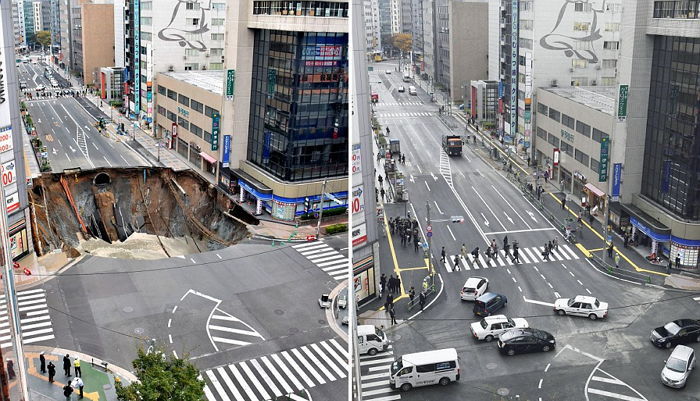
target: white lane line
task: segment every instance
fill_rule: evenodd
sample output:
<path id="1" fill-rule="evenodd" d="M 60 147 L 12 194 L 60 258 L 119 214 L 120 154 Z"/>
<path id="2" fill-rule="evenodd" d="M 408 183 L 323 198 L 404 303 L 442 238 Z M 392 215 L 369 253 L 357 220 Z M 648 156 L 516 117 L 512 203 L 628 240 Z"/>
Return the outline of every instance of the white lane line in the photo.
<path id="1" fill-rule="evenodd" d="M 551 365 L 551 363 L 547 364 L 547 365 L 544 371 L 546 374 Z"/>
<path id="2" fill-rule="evenodd" d="M 217 252 L 216 256 L 221 260 L 222 259 L 221 254 L 220 256 Z"/>
<path id="3" fill-rule="evenodd" d="M 556 298 L 561 298 L 560 294 L 559 293 L 555 291 L 554 294 Z"/>
<path id="4" fill-rule="evenodd" d="M 538 389 L 541 389 L 543 380 L 542 377 L 539 381 L 538 385 Z"/>
<path id="5" fill-rule="evenodd" d="M 471 187 L 473 191 L 481 200 L 484 204 L 501 226 L 505 229 L 505 226 L 493 211 L 488 204 L 472 185 Z"/>
<path id="6" fill-rule="evenodd" d="M 511 277 L 514 283 L 517 283 L 517 280 L 513 277 Z"/>
<path id="7" fill-rule="evenodd" d="M 618 379 L 614 378 L 609 378 L 598 376 L 594 376 L 590 378 L 592 379 L 590 380 L 597 381 L 612 384 L 620 385 L 624 385 L 626 384 L 622 381 Z"/>
<path id="8" fill-rule="evenodd" d="M 427 181 L 424 181 L 426 187 L 428 191 L 431 191 L 429 186 L 428 185 Z"/>
<path id="9" fill-rule="evenodd" d="M 439 207 L 438 203 L 436 202 L 438 201 L 434 201 L 434 203 L 437 209 L 440 214 L 444 214 Z"/>
<path id="10" fill-rule="evenodd" d="M 170 333 L 169 336 L 168 334 L 170 344 L 171 344 L 173 343 L 172 336 Z"/>
<path id="11" fill-rule="evenodd" d="M 484 234 L 487 235 L 497 235 L 501 234 L 520 233 L 528 232 L 541 231 L 549 231 L 558 230 L 555 228 L 534 228 L 536 229 L 518 230 L 512 230 L 493 232 L 488 232 Z"/>
<path id="12" fill-rule="evenodd" d="M 645 399 L 643 398 L 633 397 L 620 394 L 602 390 L 588 388 L 588 393 L 590 393 L 617 399 L 627 401 L 645 401 Z"/>
<path id="13" fill-rule="evenodd" d="M 592 294 L 591 291 L 586 288 L 585 289 L 589 294 L 590 296 Z"/>
<path id="14" fill-rule="evenodd" d="M 173 308 L 172 313 L 174 314 L 176 311 L 178 307 L 176 304 Z"/>
<path id="15" fill-rule="evenodd" d="M 519 285 L 518 288 L 518 289 L 522 294 L 522 289 Z"/>
<path id="16" fill-rule="evenodd" d="M 450 227 L 448 225 L 447 228 L 449 232 L 453 239 L 454 240 L 456 241 L 456 238 L 453 233 Z"/>
<path id="17" fill-rule="evenodd" d="M 491 186 L 494 190 L 506 203 L 516 214 L 523 222 L 530 231 L 531 227 L 527 222 L 506 199 L 492 184 Z"/>
<path id="18" fill-rule="evenodd" d="M 172 327 L 171 326 L 172 319 L 170 318 L 168 321 L 168 328 Z"/>
<path id="19" fill-rule="evenodd" d="M 577 280 L 578 283 L 583 286 L 582 282 L 579 280 Z"/>
<path id="20" fill-rule="evenodd" d="M 190 258 L 191 262 L 194 264 L 196 264 L 196 261 L 192 258 Z"/>
<path id="21" fill-rule="evenodd" d="M 104 160 L 105 160 L 110 167 L 114 167 L 113 166 L 106 157 L 106 155 L 103 155 Z M 88 156 L 88 161 L 90 161 L 92 163 L 90 159 L 89 158 Z"/>

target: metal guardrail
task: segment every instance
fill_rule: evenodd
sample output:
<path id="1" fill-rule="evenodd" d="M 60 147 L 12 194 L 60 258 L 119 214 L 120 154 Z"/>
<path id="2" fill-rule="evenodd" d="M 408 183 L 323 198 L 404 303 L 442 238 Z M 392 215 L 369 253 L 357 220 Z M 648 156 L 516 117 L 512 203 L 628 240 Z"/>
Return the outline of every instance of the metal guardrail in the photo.
<path id="1" fill-rule="evenodd" d="M 651 276 L 649 275 L 635 272 L 624 270 L 617 268 L 613 265 L 609 264 L 606 260 L 608 258 L 601 258 L 600 256 L 592 255 L 590 259 L 598 266 L 603 269 L 609 274 L 622 277 L 631 280 L 638 282 L 642 284 L 651 284 Z"/>

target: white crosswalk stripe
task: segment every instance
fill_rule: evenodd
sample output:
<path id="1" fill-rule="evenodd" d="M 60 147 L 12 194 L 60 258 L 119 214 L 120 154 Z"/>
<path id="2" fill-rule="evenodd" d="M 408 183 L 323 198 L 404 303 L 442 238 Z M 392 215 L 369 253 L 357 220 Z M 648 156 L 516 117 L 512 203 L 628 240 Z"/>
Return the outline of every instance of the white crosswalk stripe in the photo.
<path id="1" fill-rule="evenodd" d="M 292 247 L 311 262 L 336 280 L 341 281 L 347 279 L 349 274 L 349 261 L 347 257 L 343 255 L 333 248 L 321 241 L 312 242 L 294 245 Z"/>
<path id="2" fill-rule="evenodd" d="M 264 337 L 249 325 L 239 319 L 220 309 L 216 308 L 212 314 L 208 322 L 207 328 L 212 340 L 220 345 L 224 348 L 229 348 L 232 346 L 244 346 L 255 342 L 264 341 Z"/>
<path id="3" fill-rule="evenodd" d="M 615 399 L 629 401 L 648 401 L 643 395 L 623 381 L 599 368 L 595 368 L 590 379 L 590 385 L 586 386 L 587 398 L 598 399 L 601 397 L 605 399 Z"/>
<path id="4" fill-rule="evenodd" d="M 266 401 L 282 396 L 298 401 L 310 399 L 305 389 L 347 378 L 349 373 L 349 356 L 346 349 L 335 338 L 295 348 L 277 353 L 208 370 L 202 376 L 205 383 L 205 394 L 208 401 Z"/>
<path id="5" fill-rule="evenodd" d="M 388 401 L 402 399 L 400 394 L 397 390 L 392 390 L 389 384 L 389 370 L 391 365 L 394 360 L 393 353 L 393 349 L 390 345 L 387 351 L 378 353 L 375 356 L 365 355 L 360 356 L 360 366 L 362 371 L 361 378 L 361 384 L 363 400 L 372 401 Z"/>
<path id="6" fill-rule="evenodd" d="M 409 102 L 396 102 L 380 103 L 380 106 L 419 106 L 424 104 L 423 102 L 417 101 L 413 101 Z"/>
<path id="7" fill-rule="evenodd" d="M 394 117 L 428 117 L 436 115 L 434 114 L 436 113 L 426 112 L 402 112 L 382 113 L 377 113 L 378 118 L 379 117 L 387 118 Z"/>
<path id="8" fill-rule="evenodd" d="M 460 270 L 475 270 L 496 267 L 500 267 L 536 263 L 547 262 L 542 256 L 543 247 L 530 247 L 528 248 L 519 248 L 519 255 L 520 263 L 514 263 L 513 258 L 512 249 L 509 255 L 506 255 L 504 250 L 500 250 L 496 257 L 488 259 L 481 253 L 476 260 L 469 252 L 466 257 L 459 255 L 451 255 L 447 257 L 444 265 L 447 272 L 452 272 Z M 549 261 L 554 262 L 554 261 L 575 260 L 580 258 L 569 245 L 559 245 L 550 256 Z M 455 261 L 456 259 L 460 260 L 456 265 Z M 696 300 L 700 300 L 699 296 Z"/>
<path id="9" fill-rule="evenodd" d="M 23 344 L 32 344 L 44 341 L 51 340 L 55 338 L 46 298 L 46 293 L 44 289 L 35 289 L 17 292 L 17 304 L 20 316 L 20 325 L 22 332 Z M 11 330 L 7 312 L 6 300 L 4 295 L 0 295 L 0 346 L 2 349 L 11 347 Z"/>

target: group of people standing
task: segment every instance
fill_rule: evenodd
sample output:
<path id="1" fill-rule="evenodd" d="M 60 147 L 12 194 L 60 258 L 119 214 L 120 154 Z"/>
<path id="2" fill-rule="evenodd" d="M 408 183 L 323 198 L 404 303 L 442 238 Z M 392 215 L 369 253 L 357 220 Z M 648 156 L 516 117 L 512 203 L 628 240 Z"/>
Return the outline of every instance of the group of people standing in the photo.
<path id="1" fill-rule="evenodd" d="M 63 387 L 63 394 L 66 398 L 66 400 L 70 400 L 74 389 L 79 389 L 79 398 L 82 399 L 84 395 L 84 383 L 82 380 L 82 376 L 80 359 L 76 358 L 72 363 L 69 355 L 67 354 L 63 357 L 62 364 L 65 377 L 71 377 L 71 365 L 73 365 L 75 377 L 72 381 Z M 40 363 L 40 372 L 45 375 L 48 371 L 48 379 L 49 383 L 53 383 L 56 372 L 56 366 L 50 361 L 46 365 L 46 357 L 44 352 L 42 352 L 39 357 Z"/>
<path id="2" fill-rule="evenodd" d="M 554 238 L 554 239 L 545 244 L 544 247 L 542 254 L 544 260 L 549 261 L 552 250 L 554 250 L 558 249 L 558 243 L 556 238 Z"/>
<path id="3" fill-rule="evenodd" d="M 413 242 L 415 251 L 417 252 L 420 245 L 420 234 L 418 226 L 418 221 L 414 219 L 398 217 L 394 218 L 389 218 L 389 225 L 391 234 L 400 236 L 401 244 L 404 247 Z"/>

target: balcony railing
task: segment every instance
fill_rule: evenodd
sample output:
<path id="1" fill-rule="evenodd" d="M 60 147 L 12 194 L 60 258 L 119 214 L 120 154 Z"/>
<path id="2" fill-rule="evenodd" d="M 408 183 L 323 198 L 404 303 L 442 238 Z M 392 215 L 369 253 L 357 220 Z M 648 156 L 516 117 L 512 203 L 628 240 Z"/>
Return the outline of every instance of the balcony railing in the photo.
<path id="1" fill-rule="evenodd" d="M 654 4 L 653 18 L 689 19 L 700 19 L 700 0 L 682 0 L 680 1 L 655 1 Z"/>
<path id="2" fill-rule="evenodd" d="M 271 15 L 294 16 L 329 17 L 344 18 L 348 18 L 348 2 L 312 1 L 254 1 L 253 15 Z"/>

